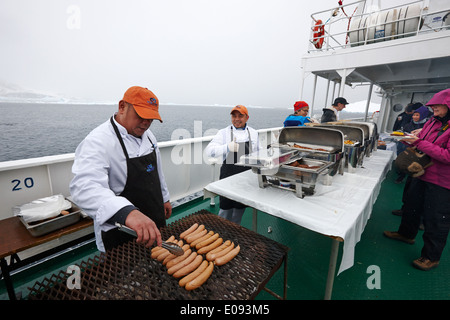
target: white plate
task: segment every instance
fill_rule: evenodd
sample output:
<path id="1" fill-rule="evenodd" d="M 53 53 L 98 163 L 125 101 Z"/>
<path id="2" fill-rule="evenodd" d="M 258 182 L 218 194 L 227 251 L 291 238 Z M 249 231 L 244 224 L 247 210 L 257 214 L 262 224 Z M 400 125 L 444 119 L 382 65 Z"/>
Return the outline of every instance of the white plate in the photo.
<path id="1" fill-rule="evenodd" d="M 400 141 L 400 140 L 414 137 L 413 135 L 397 136 L 390 135 L 389 138 L 394 139 L 398 141 Z"/>

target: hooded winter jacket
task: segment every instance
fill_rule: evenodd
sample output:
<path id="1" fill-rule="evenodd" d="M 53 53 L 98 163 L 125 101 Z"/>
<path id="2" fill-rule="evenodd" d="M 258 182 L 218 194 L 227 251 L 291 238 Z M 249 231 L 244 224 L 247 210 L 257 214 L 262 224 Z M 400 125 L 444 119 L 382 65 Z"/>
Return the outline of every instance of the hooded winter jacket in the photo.
<path id="1" fill-rule="evenodd" d="M 417 148 L 419 150 L 431 157 L 434 164 L 425 170 L 425 174 L 419 177 L 419 179 L 438 185 L 447 189 L 450 189 L 450 130 L 447 129 L 450 127 L 450 121 L 449 117 L 446 117 L 443 122 L 435 117 L 432 117 L 424 126 L 422 130 L 418 135 L 419 139 L 414 144 Z M 441 130 L 443 132 L 438 136 L 438 135 Z"/>

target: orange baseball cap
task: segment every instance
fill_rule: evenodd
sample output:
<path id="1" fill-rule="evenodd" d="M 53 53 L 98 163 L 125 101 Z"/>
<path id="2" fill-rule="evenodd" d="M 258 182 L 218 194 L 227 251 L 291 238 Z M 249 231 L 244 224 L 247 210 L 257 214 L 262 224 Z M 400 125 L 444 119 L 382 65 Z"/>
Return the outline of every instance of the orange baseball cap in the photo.
<path id="1" fill-rule="evenodd" d="M 248 116 L 249 116 L 248 111 L 246 107 L 242 105 L 238 105 L 236 106 L 231 110 L 230 114 L 234 112 L 234 111 L 238 111 L 239 113 L 244 114 Z"/>
<path id="2" fill-rule="evenodd" d="M 141 87 L 137 86 L 133 86 L 126 91 L 124 95 L 123 100 L 133 105 L 136 112 L 141 118 L 146 119 L 156 119 L 162 122 L 161 118 L 158 111 L 159 107 L 159 102 L 158 98 L 154 94 L 154 93 L 146 88 Z"/>

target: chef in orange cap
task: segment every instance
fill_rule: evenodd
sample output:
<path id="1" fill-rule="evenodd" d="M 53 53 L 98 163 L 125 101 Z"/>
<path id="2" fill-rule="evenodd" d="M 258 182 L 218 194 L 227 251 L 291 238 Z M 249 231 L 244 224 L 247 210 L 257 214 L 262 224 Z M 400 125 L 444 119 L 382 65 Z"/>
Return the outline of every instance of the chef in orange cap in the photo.
<path id="1" fill-rule="evenodd" d="M 241 156 L 259 150 L 258 132 L 247 125 L 249 118 L 248 110 L 245 106 L 237 105 L 231 111 L 231 125 L 224 128 L 219 131 L 208 145 L 206 149 L 206 154 L 210 157 L 220 157 L 222 161 L 220 173 L 220 179 L 222 179 L 251 169 L 248 167 L 234 165 L 239 161 Z M 245 208 L 245 205 L 224 197 L 220 197 L 220 208 L 219 215 L 240 225 Z"/>
<path id="2" fill-rule="evenodd" d="M 151 91 L 146 88 L 135 86 L 127 90 L 118 105 L 118 110 L 110 119 L 93 130 L 80 144 L 76 149 L 74 162 L 72 170 L 74 177 L 70 185 L 70 192 L 75 203 L 94 220 L 94 224 L 97 246 L 100 251 L 106 251 L 135 238 L 119 230 L 115 226 L 116 222 L 127 226 L 137 232 L 137 241 L 149 247 L 155 240 L 158 245 L 162 243 L 159 228 L 166 225 L 166 219 L 170 217 L 172 209 L 169 199 L 169 194 L 161 166 L 161 157 L 155 136 L 149 129 L 154 119 L 162 122 L 159 112 L 159 100 Z"/>

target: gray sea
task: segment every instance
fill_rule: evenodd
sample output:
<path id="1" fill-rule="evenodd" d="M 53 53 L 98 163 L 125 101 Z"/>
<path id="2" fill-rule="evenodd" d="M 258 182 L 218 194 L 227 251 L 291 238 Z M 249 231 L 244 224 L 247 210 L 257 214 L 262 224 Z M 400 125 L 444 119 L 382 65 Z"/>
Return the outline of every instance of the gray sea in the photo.
<path id="1" fill-rule="evenodd" d="M 4 103 L 0 104 L 0 161 L 6 161 L 69 153 L 73 153 L 78 145 L 90 131 L 110 118 L 117 110 L 117 105 L 85 104 L 54 104 L 32 103 Z M 230 107 L 217 106 L 169 105 L 160 105 L 160 114 L 164 122 L 154 121 L 150 128 L 160 142 L 180 139 L 180 132 L 184 138 L 197 137 L 204 135 L 211 135 L 211 129 L 220 129 L 230 124 Z M 281 127 L 285 118 L 292 112 L 290 108 L 256 108 L 248 107 L 250 118 L 248 124 L 255 129 Z M 363 114 L 348 113 L 342 112 L 341 118 L 349 118 L 361 116 Z"/>

